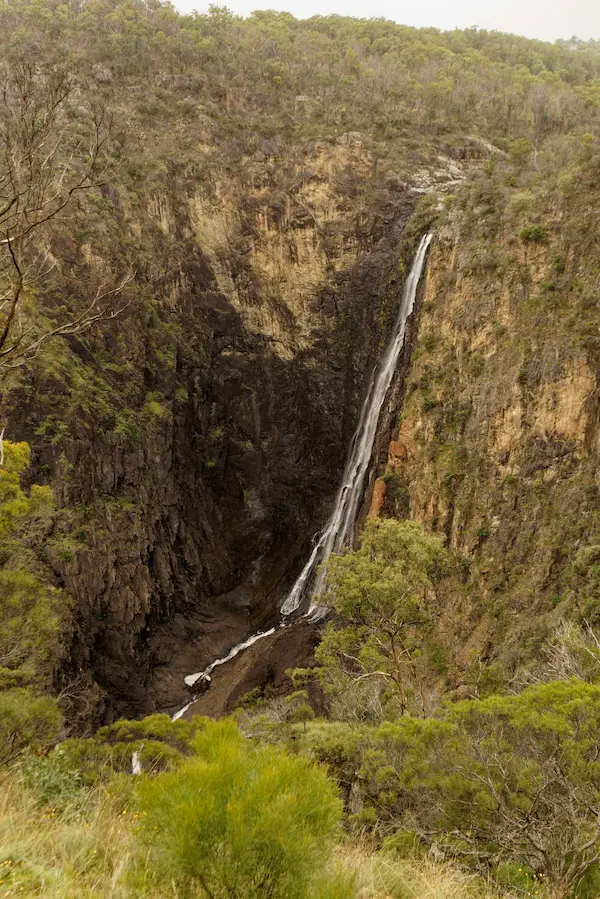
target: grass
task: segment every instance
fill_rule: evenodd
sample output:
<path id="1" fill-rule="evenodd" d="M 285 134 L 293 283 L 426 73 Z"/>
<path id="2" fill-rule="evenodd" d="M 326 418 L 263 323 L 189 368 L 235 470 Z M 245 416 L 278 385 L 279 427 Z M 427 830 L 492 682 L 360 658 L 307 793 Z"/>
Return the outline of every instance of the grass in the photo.
<path id="1" fill-rule="evenodd" d="M 7 899 L 14 897 L 43 897 L 47 899 L 162 899 L 179 895 L 173 890 L 157 892 L 145 883 L 144 862 L 139 860 L 135 848 L 131 825 L 132 813 L 122 806 L 117 798 L 105 793 L 89 793 L 87 803 L 75 802 L 63 811 L 50 807 L 40 807 L 31 793 L 22 786 L 18 780 L 5 775 L 0 781 L 0 898 Z"/>
<path id="2" fill-rule="evenodd" d="M 355 844 L 344 848 L 342 855 L 342 866 L 355 870 L 359 899 L 493 899 L 512 899 L 512 894 L 499 893 L 480 877 L 467 873 L 450 864 L 436 862 L 427 857 L 400 859 L 391 854 L 371 852 L 367 849 Z"/>
<path id="3" fill-rule="evenodd" d="M 134 835 L 135 812 L 123 805 L 123 792 L 88 791 L 62 810 L 41 805 L 17 777 L 6 774 L 0 778 L 0 898 L 9 899 L 16 897 L 42 897 L 46 899 L 183 899 L 175 886 L 157 888 L 152 885 L 147 861 L 137 850 Z M 480 879 L 447 864 L 439 864 L 429 859 L 397 859 L 391 855 L 373 852 L 361 844 L 347 842 L 332 860 L 332 866 L 354 874 L 358 899 L 510 899 L 502 897 Z M 188 899 L 201 899 L 201 894 L 188 894 Z M 124 796 L 129 795 L 127 784 L 123 783 Z"/>

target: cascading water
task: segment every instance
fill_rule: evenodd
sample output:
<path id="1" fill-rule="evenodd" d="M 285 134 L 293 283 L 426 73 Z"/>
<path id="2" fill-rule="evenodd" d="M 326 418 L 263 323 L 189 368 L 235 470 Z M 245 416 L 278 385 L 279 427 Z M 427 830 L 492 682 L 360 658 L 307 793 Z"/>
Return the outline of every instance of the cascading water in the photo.
<path id="1" fill-rule="evenodd" d="M 298 610 L 309 594 L 312 599 L 307 615 L 319 618 L 321 609 L 315 599 L 323 594 L 326 581 L 326 564 L 331 554 L 339 552 L 353 543 L 355 523 L 371 458 L 381 411 L 392 380 L 405 339 L 407 322 L 412 312 L 428 249 L 433 236 L 431 232 L 422 238 L 405 285 L 392 336 L 380 364 L 373 373 L 369 390 L 362 408 L 358 426 L 351 443 L 350 452 L 332 514 L 305 565 L 280 610 L 283 620 L 279 626 L 285 626 L 285 619 Z M 209 681 L 214 668 L 227 662 L 262 638 L 276 632 L 274 627 L 267 631 L 258 633 L 232 648 L 226 656 L 216 660 L 203 671 L 186 677 L 187 686 L 192 686 L 199 681 Z M 174 720 L 182 716 L 196 700 L 192 701 L 174 715 Z"/>
<path id="2" fill-rule="evenodd" d="M 353 543 L 355 522 L 372 453 L 380 415 L 405 339 L 407 321 L 412 312 L 428 248 L 433 235 L 428 234 L 422 238 L 405 285 L 392 336 L 379 366 L 373 374 L 369 391 L 363 405 L 358 426 L 352 441 L 350 452 L 332 514 L 309 558 L 281 609 L 282 616 L 287 616 L 297 611 L 310 590 L 312 598 L 322 596 L 326 581 L 326 563 L 332 553 L 336 553 Z M 316 612 L 319 608 L 313 599 L 309 614 Z"/>

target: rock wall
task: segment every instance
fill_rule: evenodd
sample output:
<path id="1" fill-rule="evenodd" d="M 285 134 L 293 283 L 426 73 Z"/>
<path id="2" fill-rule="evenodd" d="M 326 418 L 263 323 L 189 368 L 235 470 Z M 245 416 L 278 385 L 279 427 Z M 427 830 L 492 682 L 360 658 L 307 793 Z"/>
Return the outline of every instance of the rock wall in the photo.
<path id="1" fill-rule="evenodd" d="M 432 247 L 418 339 L 407 384 L 403 409 L 374 493 L 371 513 L 415 518 L 439 533 L 462 562 L 462 585 L 441 612 L 439 638 L 452 662 L 450 669 L 455 686 L 479 660 L 498 660 L 511 673 L 535 659 L 548 635 L 564 615 L 594 622 L 598 616 L 598 545 L 600 541 L 600 479 L 598 473 L 598 339 L 597 274 L 594 251 L 585 245 L 596 237 L 580 227 L 582 204 L 592 202 L 583 186 L 564 197 L 549 189 L 538 203 L 536 220 L 545 224 L 531 241 L 531 230 L 514 216 L 515 191 L 504 188 L 487 210 L 471 199 L 493 191 L 492 175 L 482 176 L 466 201 L 445 218 Z"/>

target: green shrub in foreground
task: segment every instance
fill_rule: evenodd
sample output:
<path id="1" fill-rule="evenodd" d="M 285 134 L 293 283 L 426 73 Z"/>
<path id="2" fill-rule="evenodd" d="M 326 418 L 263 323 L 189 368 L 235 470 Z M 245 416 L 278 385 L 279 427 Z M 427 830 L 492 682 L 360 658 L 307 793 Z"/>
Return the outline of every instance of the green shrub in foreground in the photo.
<path id="1" fill-rule="evenodd" d="M 325 871 L 340 826 L 341 804 L 326 774 L 307 760 L 289 756 L 276 747 L 256 747 L 242 737 L 233 721 L 210 722 L 196 740 L 197 757 L 187 759 L 177 770 L 140 782 L 138 793 L 141 814 L 140 839 L 149 852 L 152 868 L 158 880 L 176 883 L 181 890 L 197 891 L 216 899 L 264 899 L 304 899 L 328 896 L 340 899 L 354 895 L 349 883 L 329 880 Z"/>
<path id="2" fill-rule="evenodd" d="M 406 829 L 416 830 L 428 841 L 433 833 L 446 851 L 471 863 L 476 859 L 480 870 L 485 866 L 502 881 L 521 890 L 526 880 L 552 899 L 586 895 L 581 885 L 595 881 L 600 850 L 600 765 L 598 747 L 600 728 L 600 687 L 574 679 L 531 686 L 518 695 L 493 695 L 483 700 L 470 700 L 455 704 L 448 711 L 445 721 L 406 719 L 382 726 L 378 732 L 380 754 L 371 754 L 370 770 L 363 764 L 364 775 L 386 787 L 379 797 L 392 796 L 390 806 Z M 517 883 L 511 880 L 515 871 L 524 875 Z"/>

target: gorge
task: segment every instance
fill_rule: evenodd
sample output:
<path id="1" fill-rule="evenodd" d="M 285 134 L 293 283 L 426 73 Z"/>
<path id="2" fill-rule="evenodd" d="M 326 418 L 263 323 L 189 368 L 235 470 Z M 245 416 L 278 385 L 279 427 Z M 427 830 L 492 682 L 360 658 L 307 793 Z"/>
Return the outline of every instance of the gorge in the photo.
<path id="1" fill-rule="evenodd" d="M 382 408 L 388 393 L 405 340 L 408 321 L 412 314 L 428 248 L 433 236 L 430 232 L 421 239 L 404 287 L 390 340 L 382 357 L 374 369 L 360 415 L 357 429 L 352 439 L 347 461 L 332 512 L 307 561 L 282 605 L 280 611 L 283 621 L 278 627 L 285 626 L 285 619 L 297 612 L 308 601 L 308 611 L 304 614 L 313 621 L 320 619 L 327 610 L 318 604 L 325 587 L 328 559 L 332 552 L 339 553 L 353 545 L 356 519 L 363 496 L 365 481 L 371 460 Z M 274 635 L 276 627 L 258 633 L 236 645 L 222 658 L 217 659 L 201 672 L 186 676 L 185 682 L 190 688 L 197 684 L 210 684 L 213 670 L 229 661 L 260 640 Z M 193 703 L 187 705 L 173 716 L 175 721 L 192 707 Z"/>
<path id="2" fill-rule="evenodd" d="M 482 30 L 413 29 L 393 22 L 258 11 L 243 19 L 224 7 L 186 16 L 162 0 L 7 0 L 0 7 L 0 783 L 0 889 L 51 899 L 208 899 L 415 899 L 434 894 L 462 899 L 596 899 L 600 892 L 598 745 L 600 697 L 600 230 L 600 46 L 594 41 L 541 42 Z"/>
<path id="3" fill-rule="evenodd" d="M 508 84 L 493 113 L 486 105 L 469 108 L 459 79 L 450 103 L 439 105 L 432 86 L 427 121 L 415 96 L 381 93 L 398 122 L 370 133 L 372 110 L 359 92 L 320 69 L 322 105 L 305 106 L 285 125 L 290 96 L 268 81 L 252 101 L 232 93 L 222 98 L 229 112 L 219 118 L 220 89 L 193 74 L 213 62 L 180 63 L 180 74 L 169 74 L 168 50 L 145 49 L 134 68 L 123 69 L 120 54 L 88 39 L 85 22 L 73 13 L 89 58 L 80 74 L 91 120 L 93 105 L 102 102 L 115 123 L 130 115 L 128 146 L 113 125 L 107 136 L 115 176 L 77 197 L 67 220 L 57 219 L 44 237 L 55 262 L 40 297 L 49 320 L 61 317 L 59 297 L 69 296 L 74 309 L 113 276 L 125 283 L 122 314 L 111 323 L 47 344 L 39 358 L 3 379 L 2 422 L 7 440 L 26 440 L 34 451 L 25 482 L 51 485 L 57 507 L 41 544 L 33 542 L 28 563 L 43 579 L 73 598 L 73 616 L 65 627 L 64 655 L 56 676 L 90 722 L 184 705 L 184 677 L 205 668 L 251 634 L 271 629 L 283 601 L 295 606 L 294 579 L 318 548 L 311 544 L 333 506 L 371 375 L 391 334 L 405 280 L 422 234 L 435 222 L 438 234 L 411 371 L 405 354 L 375 443 L 375 511 L 428 522 L 465 556 L 478 596 L 470 654 L 497 654 L 485 609 L 491 596 L 512 608 L 514 576 L 520 584 L 527 558 L 549 559 L 537 579 L 549 599 L 571 589 L 548 523 L 540 531 L 541 499 L 560 509 L 571 477 L 559 475 L 569 459 L 582 471 L 593 464 L 595 383 L 592 305 L 583 315 L 565 311 L 589 295 L 587 214 L 569 180 L 593 172 L 591 143 L 576 149 L 573 115 L 593 126 L 593 110 L 570 100 L 570 119 L 546 98 L 537 141 L 553 122 L 547 149 L 533 158 L 520 133 L 530 109 L 517 107 L 521 78 L 503 62 L 478 63 L 483 84 L 501 70 Z M 245 690 L 283 679 L 286 668 L 304 664 L 318 633 L 307 621 L 298 652 L 284 629 L 274 636 L 275 660 L 247 655 L 258 670 L 218 703 L 228 709 Z M 517 552 L 510 502 L 526 507 L 531 541 Z M 221 42 L 239 26 L 214 16 L 195 23 Z M 49 60 L 66 52 L 62 30 L 49 33 L 36 21 Z M 345 91 L 356 101 L 353 128 L 342 124 L 338 104 Z M 169 27 L 185 42 L 197 25 L 175 16 Z M 231 136 L 251 119 L 255 130 L 250 144 Z M 579 317 L 573 330 L 558 321 L 559 310 Z M 527 602 L 519 598 L 514 623 L 528 620 Z M 155 86 L 139 99 L 142 68 Z M 271 19 L 258 18 L 249 27 L 269 31 Z M 591 491 L 578 506 L 594 515 Z M 519 109 L 501 126 L 498 110 Z M 594 62 L 582 52 L 572 57 L 593 68 Z M 289 64 L 302 79 L 301 56 Z M 345 45 L 343 32 L 326 39 Z"/>

